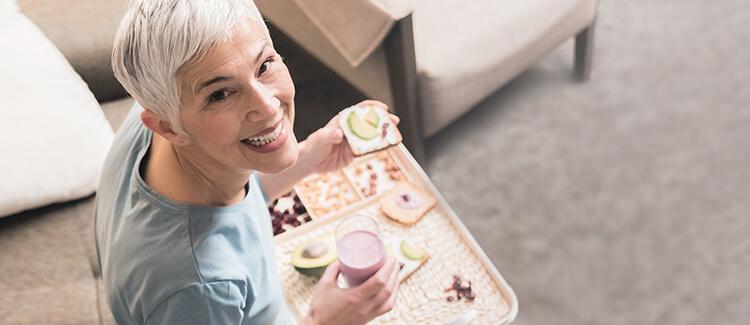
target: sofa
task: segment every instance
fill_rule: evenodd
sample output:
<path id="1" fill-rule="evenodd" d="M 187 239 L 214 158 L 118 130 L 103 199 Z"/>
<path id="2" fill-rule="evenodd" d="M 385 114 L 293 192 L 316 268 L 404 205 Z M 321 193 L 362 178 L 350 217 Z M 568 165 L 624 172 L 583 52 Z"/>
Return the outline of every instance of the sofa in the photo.
<path id="1" fill-rule="evenodd" d="M 84 182 L 74 190 L 59 188 L 53 196 L 36 197 L 19 205 L 12 199 L 0 199 L 0 320 L 1 324 L 114 324 L 105 300 L 97 267 L 92 224 L 94 200 L 93 176 L 86 174 Z M 106 125 L 107 130 L 99 130 L 99 137 L 108 138 L 117 130 L 133 103 L 113 76 L 110 66 L 110 54 L 115 32 L 128 0 L 17 0 L 0 0 L 0 60 L 8 59 L 8 49 L 20 40 L 31 38 L 45 41 L 49 46 L 41 50 L 53 52 L 41 59 L 48 59 L 63 64 L 52 76 L 42 62 L 34 62 L 39 54 L 21 51 L 20 55 L 30 58 L 34 68 L 40 70 L 46 82 L 63 74 L 73 86 L 70 91 L 80 92 L 82 103 L 101 113 L 99 117 L 91 109 L 86 115 L 95 122 Z M 298 101 L 305 101 L 307 105 L 298 105 L 298 110 L 307 110 L 329 106 L 334 108 L 321 114 L 299 112 L 295 132 L 299 138 L 304 138 L 334 115 L 335 107 L 344 107 L 363 99 L 363 96 L 318 63 L 270 25 L 275 45 L 283 54 L 295 80 Z M 17 134 L 3 134 L 3 123 L 18 124 L 5 116 L 24 106 L 11 107 L 0 102 L 0 138 L 13 139 Z M 31 35 L 25 36 L 13 27 L 2 29 L 10 20 L 4 14 L 10 7 L 21 14 L 17 17 Z M 31 159 L 11 154 L 0 139 L 0 168 L 8 160 L 29 166 Z M 17 62 L 6 62 L 6 66 L 0 65 L 0 85 L 14 85 L 24 89 L 3 69 L 15 66 Z M 5 179 L 0 184 L 0 194 L 15 195 L 18 187 Z M 64 124 L 47 114 L 31 120 L 32 127 L 36 123 Z M 59 168 L 60 161 L 71 156 L 44 160 L 41 166 L 46 169 Z M 100 152 L 94 156 L 82 154 L 71 161 L 100 160 Z M 30 167 L 20 171 L 23 180 L 30 174 L 38 175 Z M 45 180 L 39 188 L 30 190 L 50 191 L 51 185 Z M 82 128 L 90 132 L 90 128 L 68 126 L 66 134 Z M 62 98 L 46 98 L 54 104 L 62 102 Z M 335 99 L 323 95 L 334 91 L 338 94 Z M 32 148 L 32 155 L 41 154 L 43 150 Z M 60 139 L 60 134 L 51 134 L 50 140 Z M 7 89 L 0 89 L 0 95 L 9 95 Z M 12 37 L 8 42 L 2 44 L 3 37 Z M 17 69 L 19 74 L 23 77 L 24 69 Z M 83 139 L 92 143 L 99 139 Z M 31 82 L 39 81 L 39 77 L 33 77 Z M 13 204 L 3 209 L 3 203 Z"/>
<path id="2" fill-rule="evenodd" d="M 94 203 L 93 193 L 98 177 L 98 169 L 113 134 L 132 103 L 110 72 L 109 56 L 116 27 L 127 3 L 121 0 L 60 1 L 20 0 L 17 4 L 7 0 L 0 0 L 0 23 L 5 29 L 0 32 L 0 59 L 0 83 L 5 100 L 0 113 L 0 133 L 4 139 L 24 143 L 25 149 L 19 152 L 7 142 L 0 142 L 3 153 L 3 170 L 9 174 L 0 188 L 3 197 L 0 208 L 0 298 L 0 324 L 114 324 L 104 301 L 96 264 L 91 221 Z M 30 184 L 27 179 L 42 178 L 37 184 Z M 19 10 L 21 15 L 12 12 Z"/>

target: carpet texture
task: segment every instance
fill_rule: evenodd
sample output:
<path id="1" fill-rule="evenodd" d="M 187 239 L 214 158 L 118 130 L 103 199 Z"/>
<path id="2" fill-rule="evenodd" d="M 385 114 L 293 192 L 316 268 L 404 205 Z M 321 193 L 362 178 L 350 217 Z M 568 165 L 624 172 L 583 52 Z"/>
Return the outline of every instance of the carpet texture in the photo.
<path id="1" fill-rule="evenodd" d="M 750 317 L 750 270 L 750 108 L 750 4 L 746 1 L 685 1 L 603 0 L 600 5 L 592 79 L 584 84 L 572 81 L 572 42 L 567 43 L 429 142 L 429 167 L 432 178 L 514 288 L 520 300 L 520 312 L 515 324 L 745 324 Z"/>

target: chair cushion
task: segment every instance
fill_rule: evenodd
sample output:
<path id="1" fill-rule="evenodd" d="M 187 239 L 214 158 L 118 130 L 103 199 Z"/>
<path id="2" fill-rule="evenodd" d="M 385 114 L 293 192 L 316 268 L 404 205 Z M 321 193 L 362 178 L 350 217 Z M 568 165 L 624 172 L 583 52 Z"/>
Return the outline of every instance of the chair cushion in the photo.
<path id="1" fill-rule="evenodd" d="M 96 100 L 80 77 L 76 74 L 60 52 L 28 18 L 18 12 L 5 10 L 0 21 L 0 75 L 0 147 L 2 151 L 0 191 L 0 217 L 36 207 L 83 197 L 93 193 L 98 180 L 99 170 L 113 137 L 112 131 Z"/>
<path id="2" fill-rule="evenodd" d="M 505 0 L 477 0 L 469 2 L 457 0 L 418 0 L 414 14 L 414 26 L 416 58 L 418 68 L 425 135 L 431 135 L 478 103 L 488 95 L 494 92 L 507 81 L 538 60 L 567 38 L 574 35 L 595 19 L 597 0 L 549 0 L 527 1 Z"/>

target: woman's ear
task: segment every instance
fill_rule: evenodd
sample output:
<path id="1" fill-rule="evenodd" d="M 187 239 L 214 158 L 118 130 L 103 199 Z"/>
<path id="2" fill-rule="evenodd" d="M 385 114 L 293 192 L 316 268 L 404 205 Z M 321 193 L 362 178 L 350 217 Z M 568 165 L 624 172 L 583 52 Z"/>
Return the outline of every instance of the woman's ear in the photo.
<path id="1" fill-rule="evenodd" d="M 169 122 L 162 119 L 148 109 L 144 109 L 140 116 L 142 123 L 149 129 L 163 137 L 176 146 L 185 146 L 190 144 L 189 136 L 178 133 L 174 130 Z"/>

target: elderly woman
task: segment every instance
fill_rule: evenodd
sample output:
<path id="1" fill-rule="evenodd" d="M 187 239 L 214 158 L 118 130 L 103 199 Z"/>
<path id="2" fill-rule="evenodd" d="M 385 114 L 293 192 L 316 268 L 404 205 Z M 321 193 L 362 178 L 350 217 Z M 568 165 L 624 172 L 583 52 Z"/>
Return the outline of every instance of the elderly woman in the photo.
<path id="1" fill-rule="evenodd" d="M 290 324 L 295 323 L 285 305 L 275 257 L 267 201 L 289 190 L 292 185 L 308 174 L 340 169 L 353 159 L 335 119 L 298 144 L 292 129 L 295 113 L 295 89 L 287 69 L 275 49 L 258 10 L 250 0 L 132 0 L 117 34 L 113 54 L 113 67 L 117 78 L 137 102 L 119 131 L 103 168 L 96 206 L 95 226 L 98 257 L 109 305 L 119 324 Z M 362 324 L 392 309 L 398 286 L 398 268 L 391 259 L 373 277 L 358 287 L 343 290 L 337 286 L 338 264 L 331 264 L 318 284 L 307 315 L 303 315 L 305 324 Z"/>

